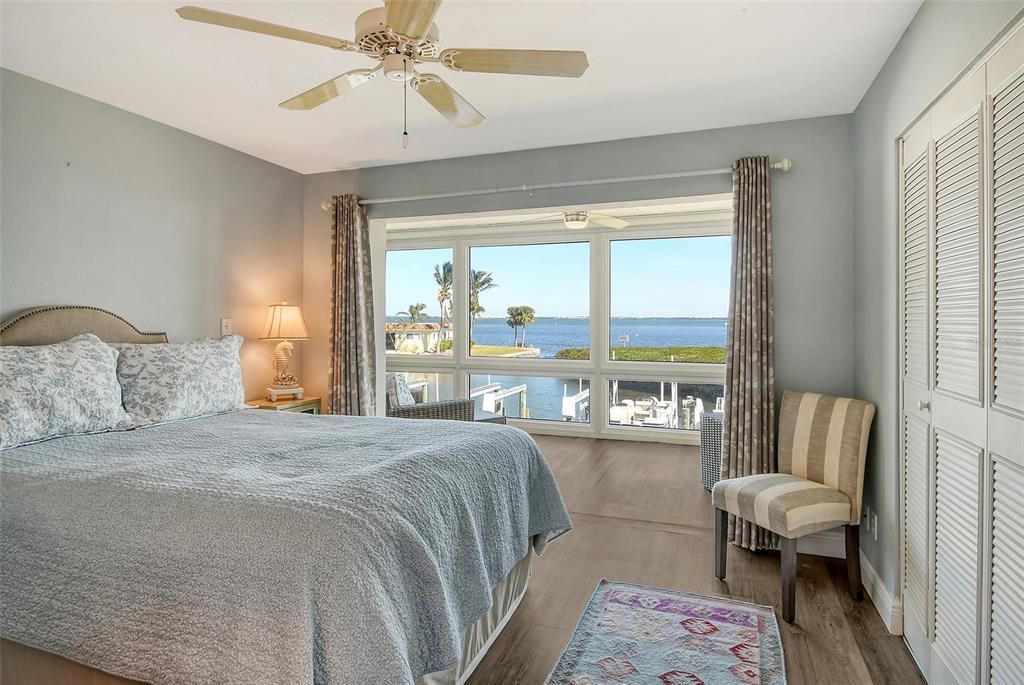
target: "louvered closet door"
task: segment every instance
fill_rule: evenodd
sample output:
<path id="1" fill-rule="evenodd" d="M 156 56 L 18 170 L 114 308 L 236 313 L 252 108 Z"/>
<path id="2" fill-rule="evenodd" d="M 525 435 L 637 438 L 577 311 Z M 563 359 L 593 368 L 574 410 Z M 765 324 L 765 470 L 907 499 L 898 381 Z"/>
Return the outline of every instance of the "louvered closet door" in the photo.
<path id="1" fill-rule="evenodd" d="M 981 398 L 981 347 L 982 237 L 981 225 L 983 184 L 981 171 L 982 131 L 979 99 L 977 109 L 935 141 L 935 387 L 940 391 L 979 403 Z"/>
<path id="2" fill-rule="evenodd" d="M 900 316 L 903 548 L 904 631 L 908 646 L 930 683 L 1024 685 L 1024 22 L 1020 23 L 925 112 L 901 140 L 900 174 L 901 296 Z"/>
<path id="3" fill-rule="evenodd" d="M 991 613 L 991 661 L 990 672 L 992 685 L 1018 685 L 1024 682 L 1024 525 L 1024 470 L 1012 463 L 996 458 L 993 474 Z"/>
<path id="4" fill-rule="evenodd" d="M 904 148 L 906 154 L 919 153 L 906 166 L 903 172 L 904 187 L 903 232 L 903 324 L 904 332 L 903 355 L 903 368 L 905 382 L 923 389 L 929 388 L 930 306 L 930 271 L 931 267 L 930 250 L 930 168 L 927 149 L 919 151 L 908 146 Z"/>
<path id="5" fill-rule="evenodd" d="M 934 382 L 930 405 L 935 457 L 933 647 L 930 667 L 933 682 L 973 684 L 978 678 L 982 653 L 980 635 L 982 528 L 981 470 L 985 453 L 987 426 L 984 390 L 985 347 L 982 342 L 986 302 L 984 243 L 984 133 L 985 75 L 983 69 L 955 85 L 933 109 L 930 115 L 934 155 L 933 277 L 934 281 L 933 366 Z"/>
<path id="6" fill-rule="evenodd" d="M 935 498 L 935 559 L 934 652 L 940 656 L 942 663 L 933 665 L 932 674 L 948 671 L 955 680 L 937 679 L 941 682 L 975 683 L 977 677 L 979 624 L 978 617 L 979 578 L 981 570 L 980 527 L 980 474 L 984 449 L 936 429 L 935 434 L 936 493 Z"/>
<path id="7" fill-rule="evenodd" d="M 991 566 L 988 580 L 988 675 L 992 685 L 1016 685 L 1024 682 L 1024 72 L 1024 34 L 1017 34 L 988 63 L 991 128 L 991 225 L 989 238 L 991 266 L 991 308 L 989 326 L 991 361 L 988 447 L 991 463 Z"/>
<path id="8" fill-rule="evenodd" d="M 901 418 L 903 478 L 903 562 L 904 632 L 909 648 L 923 671 L 927 672 L 930 658 L 933 572 L 932 556 L 934 548 L 931 515 L 933 504 L 933 461 L 929 405 L 931 389 L 933 246 L 933 171 L 930 138 L 930 120 L 926 118 L 913 127 L 901 142 L 901 306 L 900 310 L 903 413 Z"/>
<path id="9" fill-rule="evenodd" d="M 1024 412 L 1024 77 L 1018 76 L 993 98 L 993 330 L 994 338 L 993 361 L 993 402 L 1016 412 Z"/>
<path id="10" fill-rule="evenodd" d="M 904 579 L 903 590 L 905 635 L 919 661 L 927 661 L 930 639 L 932 585 L 933 581 L 932 544 L 934 537 L 931 518 L 933 503 L 931 484 L 932 480 L 932 449 L 931 430 L 928 422 L 906 414 L 904 420 Z"/>

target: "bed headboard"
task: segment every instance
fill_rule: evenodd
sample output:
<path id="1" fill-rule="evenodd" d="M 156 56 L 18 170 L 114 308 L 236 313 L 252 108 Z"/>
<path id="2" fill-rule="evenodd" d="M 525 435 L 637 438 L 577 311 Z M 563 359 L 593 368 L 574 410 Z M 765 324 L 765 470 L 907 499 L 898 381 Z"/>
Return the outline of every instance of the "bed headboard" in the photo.
<path id="1" fill-rule="evenodd" d="M 122 317 L 103 309 L 86 306 L 64 305 L 43 307 L 24 311 L 0 324 L 0 345 L 14 345 L 31 346 L 57 343 L 81 334 L 92 333 L 107 343 L 168 343 L 166 332 L 142 332 Z"/>

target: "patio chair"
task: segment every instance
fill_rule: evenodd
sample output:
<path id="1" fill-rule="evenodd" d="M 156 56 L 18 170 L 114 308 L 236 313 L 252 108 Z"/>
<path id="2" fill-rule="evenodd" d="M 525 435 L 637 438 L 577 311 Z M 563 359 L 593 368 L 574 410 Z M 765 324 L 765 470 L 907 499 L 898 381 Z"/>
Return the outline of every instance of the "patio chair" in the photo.
<path id="1" fill-rule="evenodd" d="M 444 400 L 432 402 L 416 402 L 403 374 L 390 372 L 386 376 L 386 415 L 390 417 L 418 419 L 436 419 L 470 421 L 474 421 L 474 403 L 472 399 L 456 400 Z"/>

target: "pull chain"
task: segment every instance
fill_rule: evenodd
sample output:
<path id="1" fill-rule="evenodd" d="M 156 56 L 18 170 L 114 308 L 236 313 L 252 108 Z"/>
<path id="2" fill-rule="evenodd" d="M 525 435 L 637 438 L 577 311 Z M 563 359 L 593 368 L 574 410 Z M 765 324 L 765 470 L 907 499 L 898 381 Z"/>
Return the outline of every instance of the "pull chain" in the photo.
<path id="1" fill-rule="evenodd" d="M 403 128 L 402 145 L 403 149 L 408 149 L 409 137 L 407 127 L 407 108 L 408 76 L 408 64 L 407 60 L 403 59 L 403 66 L 405 74 L 405 78 L 403 88 Z"/>

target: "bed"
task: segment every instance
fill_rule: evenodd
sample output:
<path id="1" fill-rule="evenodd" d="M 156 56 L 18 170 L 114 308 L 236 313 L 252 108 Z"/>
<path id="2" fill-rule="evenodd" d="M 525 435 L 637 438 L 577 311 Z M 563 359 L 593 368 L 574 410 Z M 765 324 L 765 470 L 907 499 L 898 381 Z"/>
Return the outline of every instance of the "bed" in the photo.
<path id="1" fill-rule="evenodd" d="M 375 683 L 446 685 L 465 682 L 525 594 L 532 556 L 572 526 L 550 471 L 532 439 L 517 429 L 492 424 L 310 415 L 244 410 L 136 429 L 65 437 L 0 451 L 1 562 L 5 578 L 0 593 L 4 683 L 58 682 Z M 140 332 L 119 316 L 89 307 L 50 307 L 23 314 L 0 327 L 0 345 L 48 345 L 87 331 L 109 342 L 164 342 L 164 334 Z"/>

